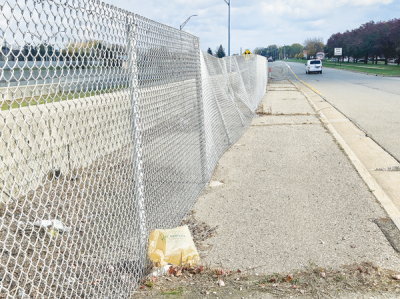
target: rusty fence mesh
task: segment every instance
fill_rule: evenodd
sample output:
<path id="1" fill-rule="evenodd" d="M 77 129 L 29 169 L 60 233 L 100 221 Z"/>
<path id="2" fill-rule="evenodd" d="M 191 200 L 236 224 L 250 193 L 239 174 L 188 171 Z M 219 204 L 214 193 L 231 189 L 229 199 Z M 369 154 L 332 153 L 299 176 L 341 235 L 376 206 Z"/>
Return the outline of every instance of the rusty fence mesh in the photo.
<path id="1" fill-rule="evenodd" d="M 267 81 L 267 61 L 261 56 L 235 56 L 218 59 L 200 50 L 198 37 L 98 1 L 56 0 L 0 0 L 0 189 L 0 298 L 130 298 L 149 265 L 146 253 L 147 236 L 152 229 L 176 226 L 182 221 L 209 180 L 219 158 L 245 132 L 254 116 L 254 110 L 265 93 Z"/>

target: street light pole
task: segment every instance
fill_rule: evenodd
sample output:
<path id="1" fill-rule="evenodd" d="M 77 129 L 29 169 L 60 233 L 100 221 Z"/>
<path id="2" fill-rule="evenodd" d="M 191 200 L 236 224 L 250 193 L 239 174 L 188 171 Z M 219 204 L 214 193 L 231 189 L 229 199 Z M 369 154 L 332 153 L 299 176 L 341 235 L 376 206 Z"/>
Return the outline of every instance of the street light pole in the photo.
<path id="1" fill-rule="evenodd" d="M 230 26 L 231 28 L 230 23 L 230 16 L 231 0 L 223 0 L 227 3 L 228 7 L 228 56 L 230 56 Z"/>
<path id="2" fill-rule="evenodd" d="M 285 43 L 284 46 L 284 60 L 286 60 L 285 47 Z"/>
<path id="3" fill-rule="evenodd" d="M 194 15 L 190 16 L 181 26 L 180 24 L 180 30 L 182 30 L 182 29 L 187 23 L 190 19 L 192 17 L 196 16 L 198 15 Z"/>

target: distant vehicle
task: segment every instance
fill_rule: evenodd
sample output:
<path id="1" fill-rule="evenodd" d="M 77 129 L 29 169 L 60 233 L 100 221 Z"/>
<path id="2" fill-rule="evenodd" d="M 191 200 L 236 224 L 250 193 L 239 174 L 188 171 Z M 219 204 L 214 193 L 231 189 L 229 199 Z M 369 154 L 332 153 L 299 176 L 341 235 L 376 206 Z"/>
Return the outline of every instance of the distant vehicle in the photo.
<path id="1" fill-rule="evenodd" d="M 306 74 L 309 74 L 313 72 L 322 74 L 322 61 L 317 59 L 315 60 L 308 60 L 306 64 L 305 63 L 306 69 L 305 68 Z"/>
<path id="2" fill-rule="evenodd" d="M 272 58 L 268 58 L 268 62 L 273 62 L 274 60 Z"/>
<path id="3" fill-rule="evenodd" d="M 323 52 L 317 52 L 316 55 L 316 59 L 323 60 L 325 59 L 325 53 Z"/>

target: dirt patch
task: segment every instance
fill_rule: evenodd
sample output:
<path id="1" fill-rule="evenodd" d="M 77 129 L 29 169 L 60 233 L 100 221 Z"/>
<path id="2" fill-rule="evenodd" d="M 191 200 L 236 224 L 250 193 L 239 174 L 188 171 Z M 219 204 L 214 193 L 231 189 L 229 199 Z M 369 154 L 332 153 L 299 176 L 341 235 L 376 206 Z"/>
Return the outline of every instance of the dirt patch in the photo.
<path id="1" fill-rule="evenodd" d="M 256 268 L 245 271 L 239 269 L 234 272 L 225 273 L 222 269 L 215 269 L 203 268 L 196 275 L 193 269 L 182 269 L 179 275 L 169 274 L 158 278 L 150 284 L 144 281 L 142 287 L 133 293 L 134 298 L 202 298 L 206 297 L 215 298 L 242 298 L 250 296 L 257 298 L 290 298 L 294 297 L 313 298 L 336 298 L 340 296 L 351 296 L 355 294 L 369 296 L 388 294 L 395 296 L 400 296 L 400 281 L 394 278 L 395 272 L 390 270 L 384 270 L 369 263 L 345 266 L 338 269 L 324 269 L 312 264 L 305 271 L 294 271 L 290 273 L 275 273 L 268 275 L 256 275 Z M 223 280 L 224 286 L 219 286 Z"/>
<path id="2" fill-rule="evenodd" d="M 218 226 L 214 227 L 210 227 L 209 225 L 204 222 L 199 222 L 195 217 L 195 213 L 192 209 L 189 213 L 187 217 L 182 221 L 182 225 L 187 225 L 190 231 L 197 249 L 201 259 L 206 255 L 206 252 L 212 248 L 212 245 L 204 245 L 203 241 L 213 236 L 216 232 Z"/>
<path id="3" fill-rule="evenodd" d="M 379 296 L 385 293 L 395 297 L 400 296 L 400 277 L 398 272 L 382 269 L 368 262 L 343 266 L 337 269 L 329 268 L 322 268 L 310 263 L 304 270 L 294 270 L 288 273 L 274 273 L 258 275 L 256 271 L 264 265 L 247 269 L 240 269 L 228 272 L 221 268 L 211 268 L 206 265 L 200 265 L 192 267 L 171 267 L 168 274 L 160 277 L 153 277 L 151 273 L 142 281 L 140 287 L 131 293 L 131 298 L 203 298 L 207 297 L 214 298 L 288 298 L 299 297 L 304 298 L 347 297 L 352 298 L 355 294 L 363 296 Z M 204 245 L 203 241 L 214 236 L 218 227 L 211 227 L 204 222 L 200 222 L 196 219 L 194 211 L 190 211 L 188 217 L 181 223 L 188 226 L 201 257 L 205 255 L 210 248 Z"/>

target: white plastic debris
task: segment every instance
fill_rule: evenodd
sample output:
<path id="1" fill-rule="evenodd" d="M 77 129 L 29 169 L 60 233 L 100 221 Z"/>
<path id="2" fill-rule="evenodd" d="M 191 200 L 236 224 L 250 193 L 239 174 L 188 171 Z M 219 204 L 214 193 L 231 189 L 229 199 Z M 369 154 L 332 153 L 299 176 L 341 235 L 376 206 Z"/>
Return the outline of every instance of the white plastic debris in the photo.
<path id="1" fill-rule="evenodd" d="M 61 221 L 57 220 L 42 220 L 40 221 L 34 222 L 34 226 L 48 228 L 48 227 L 53 228 L 59 231 L 60 232 L 68 232 L 72 229 L 64 225 Z"/>
<path id="2" fill-rule="evenodd" d="M 217 187 L 223 185 L 223 183 L 218 181 L 215 181 L 211 180 L 209 184 L 210 187 Z"/>
<path id="3" fill-rule="evenodd" d="M 153 271 L 151 275 L 155 277 L 163 276 L 164 274 L 168 273 L 169 268 L 173 265 L 167 264 L 169 265 L 165 265 L 161 267 L 153 267 Z"/>

